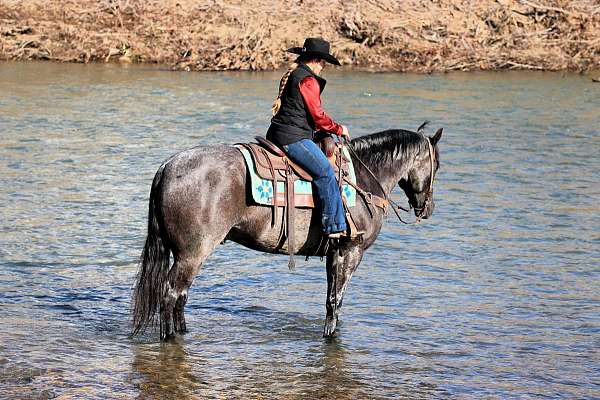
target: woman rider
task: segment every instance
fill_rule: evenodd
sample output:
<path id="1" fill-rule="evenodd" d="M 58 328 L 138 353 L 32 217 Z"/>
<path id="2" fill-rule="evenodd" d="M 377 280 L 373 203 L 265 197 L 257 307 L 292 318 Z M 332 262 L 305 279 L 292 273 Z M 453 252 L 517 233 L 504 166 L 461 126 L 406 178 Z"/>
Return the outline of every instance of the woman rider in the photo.
<path id="1" fill-rule="evenodd" d="M 321 107 L 320 93 L 324 90 L 326 80 L 319 76 L 326 63 L 340 65 L 339 61 L 329 53 L 330 43 L 320 38 L 306 38 L 303 47 L 293 47 L 287 51 L 300 55 L 282 77 L 280 82 L 278 96 L 273 105 L 273 116 L 266 138 L 281 147 L 292 161 L 303 167 L 313 178 L 316 193 L 322 212 L 322 231 L 331 238 L 338 238 L 346 229 L 345 214 L 339 188 L 332 166 L 322 151 L 312 140 L 315 132 L 320 131 L 349 138 L 348 128 L 332 120 Z"/>

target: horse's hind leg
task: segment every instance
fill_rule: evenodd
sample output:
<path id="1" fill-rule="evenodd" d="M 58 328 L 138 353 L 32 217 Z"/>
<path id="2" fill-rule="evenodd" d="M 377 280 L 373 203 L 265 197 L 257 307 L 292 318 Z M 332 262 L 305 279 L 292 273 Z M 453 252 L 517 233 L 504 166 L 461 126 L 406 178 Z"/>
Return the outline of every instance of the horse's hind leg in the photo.
<path id="1" fill-rule="evenodd" d="M 172 321 L 173 315 L 173 311 L 177 298 L 177 296 L 173 286 L 168 280 L 165 284 L 165 294 L 161 302 L 160 313 L 160 331 L 161 339 L 166 340 L 174 336 L 173 326 Z"/>
<path id="2" fill-rule="evenodd" d="M 175 256 L 175 262 L 169 272 L 166 293 L 162 303 L 161 312 L 161 338 L 166 339 L 172 337 L 176 333 L 185 333 L 186 327 L 184 313 L 184 307 L 188 297 L 187 292 L 192 283 L 194 278 L 199 271 L 204 260 L 208 254 L 202 256 L 198 254 L 193 256 Z"/>
<path id="3" fill-rule="evenodd" d="M 194 278 L 199 272 L 205 259 L 208 255 L 198 258 L 192 261 L 186 261 L 179 263 L 173 271 L 173 275 L 175 280 L 173 283 L 174 290 L 177 296 L 173 312 L 173 321 L 175 333 L 182 334 L 186 333 L 187 329 L 184 312 L 184 308 L 188 299 L 188 291 L 192 283 Z M 185 264 L 190 264 L 186 266 L 182 266 Z"/>
<path id="4" fill-rule="evenodd" d="M 187 301 L 187 292 L 180 295 L 177 300 L 174 308 L 173 319 L 175 333 L 183 334 L 187 332 L 187 330 L 184 313 L 184 307 Z"/>
<path id="5" fill-rule="evenodd" d="M 222 233 L 211 237 L 205 237 L 202 243 L 195 246 L 193 251 L 176 253 L 174 263 L 168 274 L 168 288 L 167 293 L 164 299 L 164 312 L 161 316 L 161 322 L 165 327 L 163 338 L 165 339 L 177 333 L 184 334 L 187 330 L 184 313 L 184 307 L 188 298 L 188 291 L 195 277 L 199 272 L 203 263 L 210 254 L 223 239 L 226 233 Z"/>

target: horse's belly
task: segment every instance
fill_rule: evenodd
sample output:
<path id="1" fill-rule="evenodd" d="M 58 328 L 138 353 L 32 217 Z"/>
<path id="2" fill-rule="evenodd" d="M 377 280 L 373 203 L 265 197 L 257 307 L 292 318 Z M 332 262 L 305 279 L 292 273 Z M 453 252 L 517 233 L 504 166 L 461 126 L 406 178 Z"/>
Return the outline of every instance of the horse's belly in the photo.
<path id="1" fill-rule="evenodd" d="M 273 225 L 273 208 L 264 206 L 249 206 L 248 211 L 248 217 L 239 224 L 232 228 L 226 238 L 254 250 L 271 253 L 289 254 L 290 241 L 285 233 L 287 229 L 283 227 L 284 210 L 281 206 L 278 210 L 278 221 Z M 293 234 L 293 254 L 310 255 L 314 254 L 321 240 L 320 229 L 310 222 L 313 217 L 313 209 L 296 209 L 294 213 Z"/>

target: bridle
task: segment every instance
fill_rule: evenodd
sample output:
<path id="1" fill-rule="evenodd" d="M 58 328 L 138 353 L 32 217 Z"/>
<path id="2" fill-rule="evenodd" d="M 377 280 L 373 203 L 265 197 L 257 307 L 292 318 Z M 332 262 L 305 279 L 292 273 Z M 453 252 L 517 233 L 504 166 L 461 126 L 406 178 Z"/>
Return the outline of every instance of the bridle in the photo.
<path id="1" fill-rule="evenodd" d="M 427 137 L 426 139 L 428 146 L 429 155 L 431 172 L 430 179 L 429 189 L 426 195 L 425 201 L 422 206 L 418 208 L 412 205 L 409 199 L 409 203 L 410 207 L 415 209 L 417 211 L 416 218 L 416 223 L 420 221 L 423 217 L 428 207 L 433 200 L 433 192 L 434 170 L 434 153 L 430 141 Z"/>
<path id="2" fill-rule="evenodd" d="M 374 179 L 382 193 L 384 201 L 390 204 L 392 209 L 401 223 L 409 225 L 419 223 L 423 217 L 429 205 L 433 200 L 434 163 L 434 152 L 430 140 L 426 137 L 425 137 L 428 147 L 431 171 L 429 189 L 422 207 L 416 208 L 409 199 L 409 205 L 410 209 L 407 209 L 398 204 L 387 196 L 386 192 L 374 173 L 366 165 L 355 152 L 348 139 L 344 136 L 344 140 L 349 150 L 354 157 Z M 416 210 L 416 220 L 412 222 L 404 221 L 398 210 L 409 212 L 411 208 Z M 373 197 L 373 194 L 359 190 L 367 197 Z M 358 190 L 360 188 L 354 187 Z"/>

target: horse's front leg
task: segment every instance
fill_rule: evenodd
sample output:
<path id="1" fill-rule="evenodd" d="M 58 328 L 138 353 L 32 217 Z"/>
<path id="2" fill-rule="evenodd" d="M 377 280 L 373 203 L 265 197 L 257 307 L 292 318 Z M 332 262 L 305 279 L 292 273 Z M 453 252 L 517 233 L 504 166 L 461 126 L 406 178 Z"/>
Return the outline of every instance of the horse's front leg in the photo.
<path id="1" fill-rule="evenodd" d="M 327 255 L 326 269 L 327 275 L 326 318 L 323 335 L 325 337 L 333 337 L 335 334 L 339 313 L 348 284 L 354 272 L 358 266 L 362 258 L 363 251 L 358 245 L 347 245 L 332 249 Z"/>

